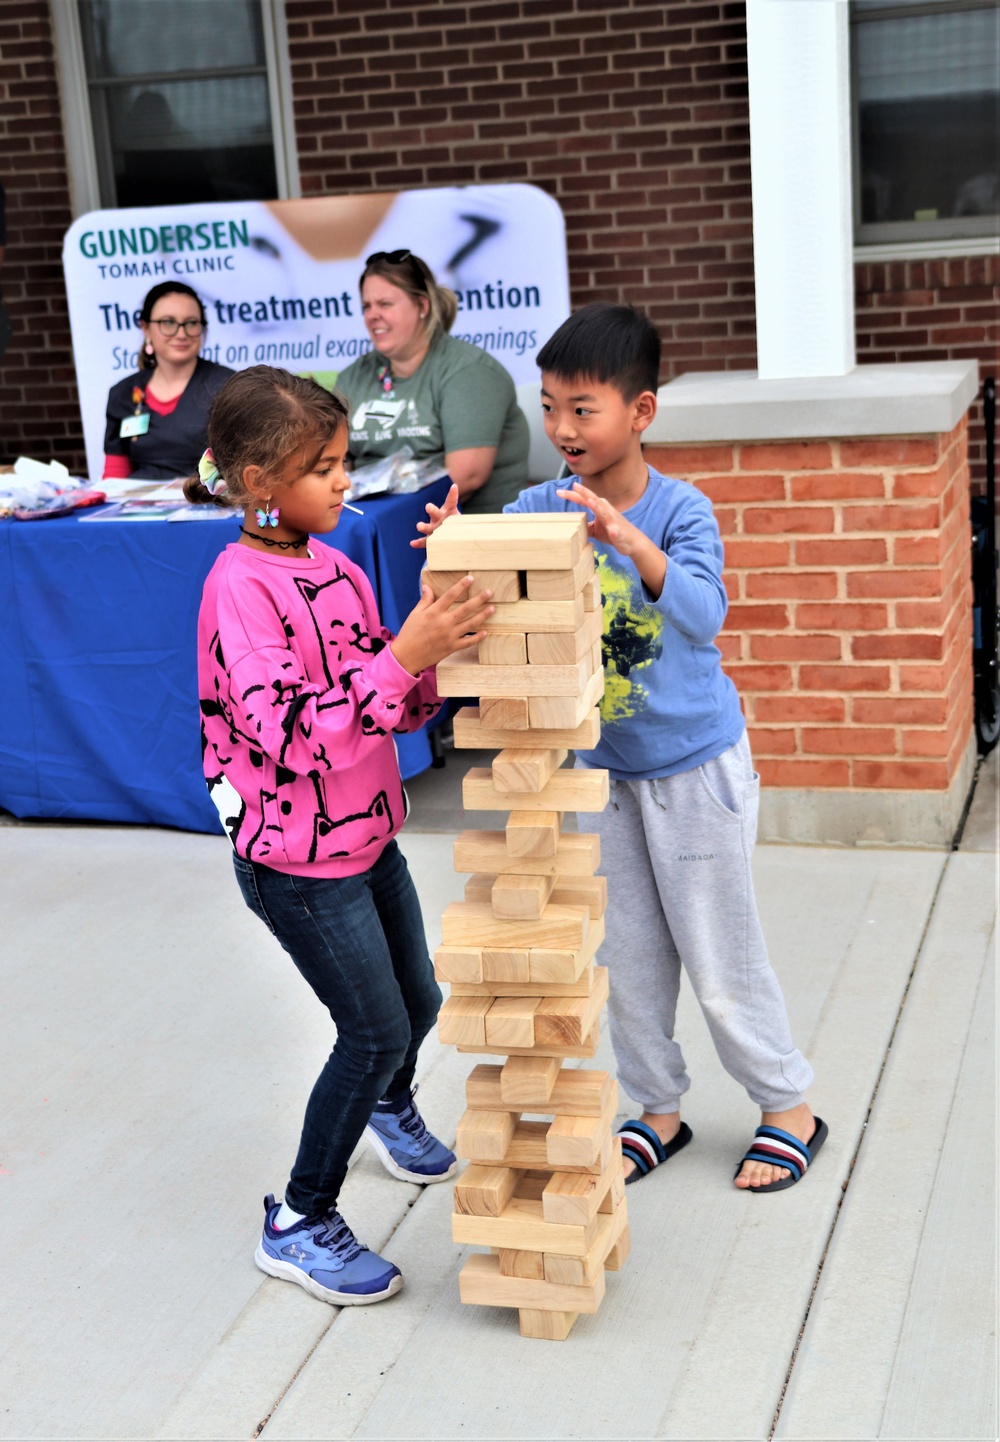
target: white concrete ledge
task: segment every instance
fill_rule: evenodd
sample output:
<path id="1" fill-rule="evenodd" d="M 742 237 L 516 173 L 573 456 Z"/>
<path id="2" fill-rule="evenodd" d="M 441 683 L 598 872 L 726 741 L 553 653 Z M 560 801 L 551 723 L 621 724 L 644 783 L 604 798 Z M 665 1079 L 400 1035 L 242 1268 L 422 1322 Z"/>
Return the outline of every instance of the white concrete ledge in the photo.
<path id="1" fill-rule="evenodd" d="M 946 791 L 836 790 L 785 788 L 765 788 L 760 791 L 758 841 L 800 844 L 950 849 L 974 778 L 977 755 L 974 736 L 970 740 L 950 786 Z"/>
<path id="2" fill-rule="evenodd" d="M 956 426 L 978 393 L 978 365 L 974 360 L 861 365 L 845 376 L 765 381 L 754 371 L 688 373 L 660 388 L 658 414 L 643 436 L 646 444 L 705 443 L 948 433 Z"/>

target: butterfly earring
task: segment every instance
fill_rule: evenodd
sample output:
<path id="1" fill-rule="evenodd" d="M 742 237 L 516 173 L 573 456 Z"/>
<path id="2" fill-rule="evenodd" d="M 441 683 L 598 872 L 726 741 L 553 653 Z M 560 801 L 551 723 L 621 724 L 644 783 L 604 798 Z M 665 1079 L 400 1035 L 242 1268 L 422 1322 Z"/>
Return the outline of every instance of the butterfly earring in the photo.
<path id="1" fill-rule="evenodd" d="M 272 512 L 270 504 L 270 497 L 265 501 L 265 510 L 255 508 L 256 520 L 258 528 L 265 529 L 270 525 L 273 529 L 279 525 L 280 509 L 276 506 Z"/>

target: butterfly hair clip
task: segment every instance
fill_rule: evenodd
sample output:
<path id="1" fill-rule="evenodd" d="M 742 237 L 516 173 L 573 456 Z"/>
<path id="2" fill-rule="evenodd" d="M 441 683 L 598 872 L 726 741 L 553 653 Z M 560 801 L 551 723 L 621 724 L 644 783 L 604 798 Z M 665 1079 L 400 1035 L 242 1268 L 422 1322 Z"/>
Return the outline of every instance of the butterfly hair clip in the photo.
<path id="1" fill-rule="evenodd" d="M 263 510 L 259 509 L 255 509 L 256 519 L 258 528 L 265 529 L 269 526 L 276 529 L 279 523 L 280 509 L 276 507 L 272 512 L 268 503 L 267 509 Z"/>
<path id="2" fill-rule="evenodd" d="M 217 494 L 225 488 L 225 483 L 218 470 L 211 449 L 206 449 L 198 463 L 198 474 L 200 479 L 211 494 Z"/>

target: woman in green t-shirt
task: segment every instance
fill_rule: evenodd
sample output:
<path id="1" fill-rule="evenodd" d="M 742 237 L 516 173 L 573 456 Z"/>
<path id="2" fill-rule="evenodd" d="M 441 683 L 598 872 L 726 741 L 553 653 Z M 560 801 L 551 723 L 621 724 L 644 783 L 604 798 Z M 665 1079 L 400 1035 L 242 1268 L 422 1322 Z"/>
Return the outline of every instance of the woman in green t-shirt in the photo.
<path id="1" fill-rule="evenodd" d="M 358 466 L 409 447 L 417 459 L 441 458 L 457 488 L 462 511 L 498 512 L 527 485 L 528 425 L 516 401 L 515 387 L 509 373 L 487 352 L 447 334 L 458 312 L 455 293 L 438 285 L 425 262 L 405 249 L 369 256 L 360 280 L 363 315 L 374 349 L 338 374 L 337 385 L 349 402 L 350 452 Z"/>

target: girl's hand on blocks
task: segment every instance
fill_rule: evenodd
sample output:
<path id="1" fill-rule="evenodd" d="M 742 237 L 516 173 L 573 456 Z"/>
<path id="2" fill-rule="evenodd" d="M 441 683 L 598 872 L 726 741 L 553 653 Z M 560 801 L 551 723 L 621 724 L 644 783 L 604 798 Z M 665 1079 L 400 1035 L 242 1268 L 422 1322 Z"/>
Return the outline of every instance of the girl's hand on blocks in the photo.
<path id="1" fill-rule="evenodd" d="M 413 676 L 455 652 L 477 645 L 487 634 L 480 628 L 496 608 L 489 602 L 493 591 L 485 590 L 473 596 L 469 594 L 474 578 L 470 573 L 435 600 L 432 590 L 426 584 L 422 588 L 421 600 L 407 618 L 390 647 L 398 663 Z"/>
<path id="2" fill-rule="evenodd" d="M 622 555 L 632 559 L 644 583 L 654 598 L 658 598 L 662 591 L 667 567 L 667 557 L 648 536 L 619 513 L 611 503 L 590 490 L 579 481 L 575 481 L 571 488 L 557 491 L 559 497 L 587 507 L 592 512 L 592 519 L 588 523 L 588 531 L 593 539 L 610 545 Z"/>
<path id="3" fill-rule="evenodd" d="M 420 538 L 411 540 L 410 547 L 426 549 L 426 539 L 450 516 L 458 513 L 459 490 L 457 484 L 453 484 L 450 489 L 441 508 L 430 502 L 425 507 L 429 520 L 425 522 L 418 522 L 415 528 L 422 533 Z"/>

